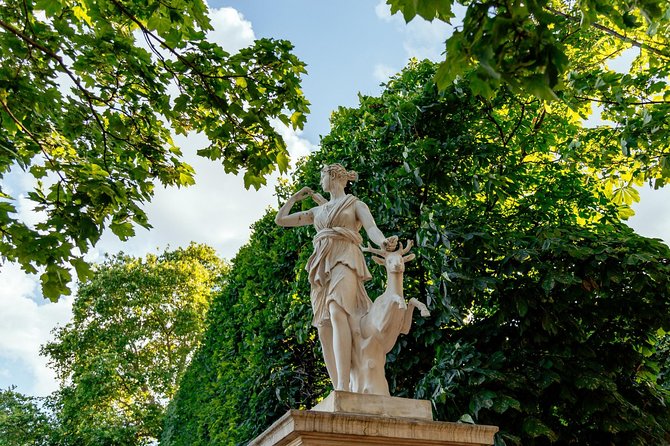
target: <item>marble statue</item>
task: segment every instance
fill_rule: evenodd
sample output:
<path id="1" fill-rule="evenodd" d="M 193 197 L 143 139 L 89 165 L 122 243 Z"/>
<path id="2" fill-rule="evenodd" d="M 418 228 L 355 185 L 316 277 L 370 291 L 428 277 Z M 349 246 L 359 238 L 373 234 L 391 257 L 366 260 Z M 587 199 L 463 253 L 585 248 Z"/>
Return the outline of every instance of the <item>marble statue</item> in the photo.
<path id="1" fill-rule="evenodd" d="M 279 226 L 290 227 L 313 225 L 317 231 L 313 241 L 314 251 L 306 265 L 311 289 L 311 302 L 314 316 L 311 323 L 317 328 L 328 373 L 335 390 L 384 395 L 390 395 L 384 372 L 386 357 L 400 333 L 407 333 L 411 325 L 413 308 L 419 308 L 423 317 L 430 315 L 427 308 L 414 298 L 407 305 L 403 296 L 402 279 L 405 262 L 414 258 L 413 254 L 407 254 L 412 243 L 397 250 L 398 236 L 385 237 L 376 225 L 367 205 L 353 196 L 344 192 L 347 182 L 358 180 L 356 172 L 348 171 L 340 164 L 325 165 L 321 172 L 321 184 L 323 191 L 329 194 L 329 201 L 308 187 L 303 188 L 288 199 L 278 212 L 275 221 Z M 372 303 L 363 284 L 372 277 L 363 258 L 363 251 L 376 253 L 375 261 L 386 266 L 388 281 L 387 290 Z M 306 211 L 290 213 L 296 203 L 311 196 L 318 205 Z M 382 249 L 361 248 L 360 228 L 365 229 L 369 239 Z"/>

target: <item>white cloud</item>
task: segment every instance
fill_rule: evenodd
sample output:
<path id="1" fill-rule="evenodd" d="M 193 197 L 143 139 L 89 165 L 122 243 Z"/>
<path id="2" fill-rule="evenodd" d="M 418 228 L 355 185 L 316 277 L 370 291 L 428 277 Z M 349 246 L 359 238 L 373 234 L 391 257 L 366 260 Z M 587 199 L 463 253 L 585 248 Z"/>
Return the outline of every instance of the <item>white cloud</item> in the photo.
<path id="1" fill-rule="evenodd" d="M 439 20 L 435 20 L 429 22 L 418 16 L 408 23 L 405 22 L 401 13 L 391 14 L 390 10 L 390 6 L 386 4 L 385 0 L 380 0 L 375 7 L 375 12 L 377 17 L 384 22 L 388 23 L 396 29 L 403 37 L 403 45 L 407 58 L 428 59 L 435 61 L 439 61 L 444 58 L 445 42 L 452 31 L 452 26 Z M 378 80 L 385 74 L 380 67 L 386 68 L 385 64 L 380 63 L 375 66 L 373 74 L 374 78 Z M 385 76 L 383 80 L 387 80 L 389 76 Z"/>
<path id="2" fill-rule="evenodd" d="M 379 63 L 375 65 L 373 73 L 373 77 L 380 82 L 388 82 L 389 78 L 400 71 L 387 65 Z"/>
<path id="3" fill-rule="evenodd" d="M 391 13 L 390 5 L 387 4 L 385 0 L 379 0 L 378 4 L 375 7 L 375 13 L 377 17 L 383 21 L 391 23 L 395 23 L 399 25 L 403 25 L 405 23 L 400 13 L 393 15 Z"/>
<path id="4" fill-rule="evenodd" d="M 20 194 L 16 201 L 17 216 L 18 220 L 33 228 L 39 223 L 43 222 L 47 219 L 47 215 L 45 211 L 36 211 L 35 208 L 38 204 L 31 200 L 24 194 Z"/>
<path id="5" fill-rule="evenodd" d="M 613 70 L 619 73 L 624 74 L 628 74 L 635 58 L 639 56 L 640 51 L 637 47 L 632 47 L 625 50 L 616 57 L 608 62 L 608 67 Z"/>
<path id="6" fill-rule="evenodd" d="M 38 204 L 28 197 L 28 191 L 38 190 L 38 181 L 31 173 L 21 168 L 15 163 L 10 170 L 2 179 L 2 189 L 12 198 L 11 202 L 16 207 L 16 214 L 12 217 L 34 229 L 38 223 L 43 222 L 47 219 L 47 213 L 44 211 L 35 211 Z M 53 172 L 49 172 L 46 176 L 40 179 L 41 186 L 41 190 L 47 193 L 50 187 L 57 183 L 58 175 Z M 32 165 L 40 165 L 43 161 L 40 155 L 32 159 Z"/>
<path id="7" fill-rule="evenodd" d="M 0 324 L 0 361 L 3 365 L 0 380 L 3 388 L 21 381 L 23 377 L 16 376 L 16 369 L 8 365 L 15 362 L 31 371 L 32 376 L 32 387 L 27 389 L 19 388 L 21 392 L 34 395 L 45 396 L 57 388 L 54 372 L 47 367 L 47 359 L 38 355 L 40 346 L 51 339 L 51 331 L 56 325 L 67 323 L 71 317 L 72 297 L 66 297 L 55 303 L 45 301 L 40 305 L 30 297 L 39 295 L 37 277 L 25 274 L 16 264 L 7 262 L 0 267 Z"/>
<path id="8" fill-rule="evenodd" d="M 231 53 L 234 53 L 245 47 L 250 46 L 255 39 L 255 35 L 252 26 L 251 22 L 247 21 L 240 12 L 230 7 L 210 9 L 210 14 L 209 14 L 213 30 L 207 33 L 207 40 L 217 43 L 227 51 Z"/>
<path id="9" fill-rule="evenodd" d="M 409 57 L 413 57 L 419 59 L 429 59 L 434 61 L 438 61 L 444 58 L 445 42 L 448 36 L 451 32 L 451 26 L 441 21 L 436 20 L 431 23 L 420 18 L 416 18 L 406 25 L 404 48 Z"/>
<path id="10" fill-rule="evenodd" d="M 301 137 L 302 131 L 292 129 L 275 119 L 272 123 L 273 126 L 283 138 L 286 143 L 289 154 L 291 158 L 291 168 L 295 168 L 295 162 L 301 158 L 308 155 L 313 151 L 317 150 L 317 146 L 313 144 L 308 140 Z"/>
<path id="11" fill-rule="evenodd" d="M 640 201 L 632 206 L 636 214 L 628 220 L 627 224 L 631 227 L 639 234 L 648 237 L 661 239 L 668 245 L 670 245 L 670 188 L 666 188 L 655 190 L 646 184 L 644 187 L 640 188 Z"/>

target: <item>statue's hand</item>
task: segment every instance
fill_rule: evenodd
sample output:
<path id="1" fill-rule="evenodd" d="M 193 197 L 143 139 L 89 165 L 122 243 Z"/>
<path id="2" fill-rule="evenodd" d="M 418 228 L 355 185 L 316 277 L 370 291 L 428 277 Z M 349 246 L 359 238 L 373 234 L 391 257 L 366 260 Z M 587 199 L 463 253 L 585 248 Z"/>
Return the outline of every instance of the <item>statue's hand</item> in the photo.
<path id="1" fill-rule="evenodd" d="M 385 250 L 390 252 L 395 251 L 397 246 L 398 240 L 398 236 L 392 236 L 387 238 L 383 241 L 382 246 Z"/>
<path id="2" fill-rule="evenodd" d="M 301 201 L 314 194 L 314 192 L 311 188 L 307 187 L 303 187 L 303 188 L 293 195 L 292 198 L 296 201 Z"/>

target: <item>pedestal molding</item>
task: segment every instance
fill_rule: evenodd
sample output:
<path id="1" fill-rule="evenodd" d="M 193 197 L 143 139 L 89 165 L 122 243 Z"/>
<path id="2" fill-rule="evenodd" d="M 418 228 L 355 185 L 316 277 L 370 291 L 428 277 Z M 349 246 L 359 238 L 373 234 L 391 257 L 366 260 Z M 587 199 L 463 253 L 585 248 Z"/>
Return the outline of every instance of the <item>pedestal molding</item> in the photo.
<path id="1" fill-rule="evenodd" d="M 431 421 L 368 415 L 322 412 L 310 410 L 290 410 L 259 436 L 249 444 L 253 446 L 307 446 L 380 445 L 415 446 L 475 446 L 492 445 L 494 436 L 499 428 L 493 426 Z"/>

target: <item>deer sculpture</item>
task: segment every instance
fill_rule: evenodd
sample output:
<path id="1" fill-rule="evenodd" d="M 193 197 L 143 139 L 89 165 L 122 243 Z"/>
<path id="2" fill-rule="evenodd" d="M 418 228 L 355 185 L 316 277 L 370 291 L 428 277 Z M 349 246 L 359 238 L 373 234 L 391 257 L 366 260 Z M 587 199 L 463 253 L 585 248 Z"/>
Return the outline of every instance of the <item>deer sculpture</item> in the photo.
<path id="1" fill-rule="evenodd" d="M 351 388 L 353 392 L 383 395 L 390 396 L 389 390 L 384 371 L 386 360 L 386 354 L 393 348 L 399 335 L 408 333 L 411 327 L 413 310 L 419 308 L 421 316 L 428 317 L 430 313 L 425 304 L 413 297 L 406 303 L 403 292 L 403 276 L 405 269 L 405 263 L 414 259 L 415 254 L 407 254 L 414 243 L 408 240 L 406 248 L 401 243 L 398 250 L 390 252 L 370 247 L 362 248 L 363 251 L 375 254 L 373 261 L 386 267 L 388 277 L 386 291 L 375 299 L 369 310 L 360 320 L 360 336 L 353 336 L 353 343 L 351 377 Z"/>

